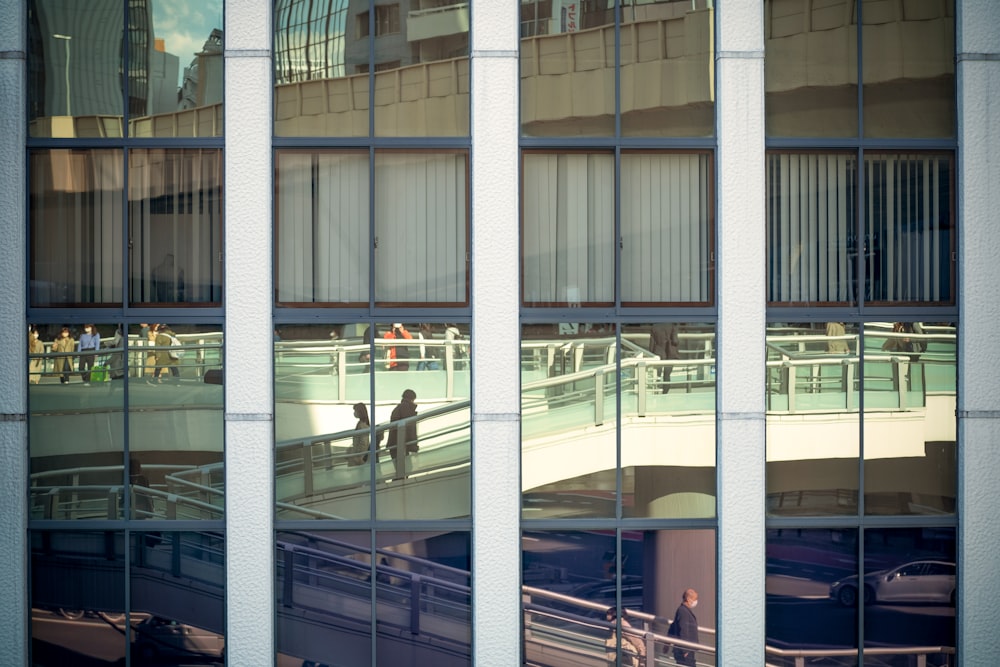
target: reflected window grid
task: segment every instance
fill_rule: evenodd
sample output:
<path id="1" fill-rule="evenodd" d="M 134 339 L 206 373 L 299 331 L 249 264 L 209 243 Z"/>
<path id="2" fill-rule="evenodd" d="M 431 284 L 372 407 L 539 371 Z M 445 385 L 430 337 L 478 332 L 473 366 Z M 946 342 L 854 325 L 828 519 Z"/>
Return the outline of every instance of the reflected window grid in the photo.
<path id="1" fill-rule="evenodd" d="M 471 513 L 471 431 L 468 324 L 458 323 L 363 322 L 320 325 L 280 324 L 275 331 L 276 463 L 276 487 L 279 519 L 311 519 L 337 521 L 468 519 Z"/>
<path id="2" fill-rule="evenodd" d="M 222 353 L 222 328 L 216 325 L 164 324 L 131 325 L 96 323 L 61 325 L 39 323 L 30 327 L 28 360 L 29 454 L 31 465 L 31 520 L 222 520 L 224 507 Z"/>
<path id="3" fill-rule="evenodd" d="M 526 324 L 522 326 L 522 517 L 527 520 L 582 518 L 712 519 L 715 515 L 715 328 L 713 324 L 664 322 L 655 324 L 572 323 Z"/>

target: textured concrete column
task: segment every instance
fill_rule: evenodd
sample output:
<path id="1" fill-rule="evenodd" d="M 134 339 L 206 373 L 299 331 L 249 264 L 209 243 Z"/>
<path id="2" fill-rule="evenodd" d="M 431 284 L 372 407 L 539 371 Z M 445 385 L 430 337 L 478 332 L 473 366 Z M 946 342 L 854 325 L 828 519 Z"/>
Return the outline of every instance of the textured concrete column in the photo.
<path id="1" fill-rule="evenodd" d="M 272 165 L 271 154 L 272 115 L 271 4 L 254 0 L 227 0 L 225 10 L 225 235 L 226 259 L 225 282 L 226 347 L 225 370 L 227 633 L 227 663 L 244 667 L 272 667 L 275 659 L 273 578 L 273 408 L 271 299 L 272 295 Z"/>
<path id="2" fill-rule="evenodd" d="M 727 0 L 717 4 L 717 131 L 719 146 L 717 170 L 718 214 L 718 413 L 718 501 L 719 523 L 718 546 L 718 636 L 719 664 L 764 665 L 765 632 L 765 523 L 764 369 L 765 299 L 765 223 L 764 90 L 762 3 L 758 0 Z"/>
<path id="3" fill-rule="evenodd" d="M 26 481 L 28 477 L 26 411 L 26 373 L 25 268 L 26 246 L 25 190 L 26 84 L 25 52 L 26 48 L 24 3 L 19 0 L 0 0 L 0 91 L 0 146 L 0 225 L 0 315 L 9 333 L 9 344 L 0 346 L 0 544 L 4 548 L 0 566 L 0 665 L 27 665 L 29 608 Z"/>
<path id="4" fill-rule="evenodd" d="M 472 189 L 473 349 L 473 562 L 473 625 L 474 665 L 520 665 L 520 550 L 519 527 L 520 487 L 520 406 L 518 204 L 518 3 L 482 1 L 471 3 L 472 11 Z"/>
<path id="5" fill-rule="evenodd" d="M 1000 651 L 1000 524 L 997 515 L 1000 476 L 1000 299 L 997 287 L 1000 283 L 1000 156 L 1000 4 L 993 0 L 959 0 L 957 20 L 957 76 L 959 135 L 958 199 L 960 324 L 959 333 L 959 458 L 958 637 L 960 665 L 996 665 Z"/>

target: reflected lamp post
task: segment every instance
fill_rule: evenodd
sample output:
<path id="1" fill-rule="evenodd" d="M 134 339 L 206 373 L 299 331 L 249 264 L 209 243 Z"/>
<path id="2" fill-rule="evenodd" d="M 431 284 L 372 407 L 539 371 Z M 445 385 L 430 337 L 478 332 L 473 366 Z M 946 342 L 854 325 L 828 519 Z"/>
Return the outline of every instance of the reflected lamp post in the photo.
<path id="1" fill-rule="evenodd" d="M 65 77 L 66 103 L 66 115 L 71 117 L 71 105 L 70 82 L 69 66 L 70 62 L 70 42 L 72 36 L 53 32 L 52 37 L 63 41 L 65 46 L 65 61 L 64 65 Z"/>

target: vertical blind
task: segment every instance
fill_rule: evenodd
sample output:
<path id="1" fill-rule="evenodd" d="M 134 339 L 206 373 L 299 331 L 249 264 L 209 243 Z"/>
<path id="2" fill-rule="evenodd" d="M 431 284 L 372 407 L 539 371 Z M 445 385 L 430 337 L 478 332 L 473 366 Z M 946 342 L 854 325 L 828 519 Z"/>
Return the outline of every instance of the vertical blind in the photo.
<path id="1" fill-rule="evenodd" d="M 375 163 L 375 222 L 376 234 L 375 297 L 378 302 L 406 303 L 411 302 L 464 303 L 467 299 L 467 186 L 465 153 L 427 154 L 377 153 Z"/>
<path id="2" fill-rule="evenodd" d="M 369 154 L 279 152 L 277 177 L 277 290 L 280 303 L 367 303 L 369 298 L 369 256 L 375 252 L 375 300 L 381 303 L 464 303 L 467 299 L 467 178 L 465 153 L 375 153 L 375 238 L 371 237 Z"/>
<path id="3" fill-rule="evenodd" d="M 55 150 L 32 152 L 30 178 L 31 285 L 30 298 L 32 306 L 46 306 L 80 304 L 120 304 L 122 298 L 123 168 L 123 152 L 114 150 Z"/>
<path id="4" fill-rule="evenodd" d="M 887 154 L 867 154 L 865 160 L 865 188 L 866 242 L 871 251 L 865 253 L 865 269 L 868 276 L 866 300 L 872 302 L 943 302 L 952 300 L 952 259 L 953 245 L 951 159 L 949 155 L 907 154 Z"/>
<path id="5" fill-rule="evenodd" d="M 523 285 L 525 302 L 542 304 L 555 303 L 578 305 L 582 302 L 611 302 L 614 298 L 614 251 L 613 242 L 614 200 L 614 157 L 610 154 L 528 154 L 524 156 L 523 175 L 524 220 L 523 225 Z"/>
<path id="6" fill-rule="evenodd" d="M 525 303 L 538 305 L 551 304 L 609 303 L 615 299 L 614 244 L 614 156 L 610 154 L 525 154 L 523 172 L 523 275 Z M 623 303 L 710 302 L 710 275 L 711 225 L 709 187 L 711 162 L 706 154 L 623 153 L 621 160 L 621 298 Z"/>
<path id="7" fill-rule="evenodd" d="M 856 234 L 856 157 L 849 154 L 795 154 L 770 154 L 767 172 L 768 204 L 769 300 L 800 303 L 831 302 L 845 302 L 851 299 L 855 269 L 852 241 Z"/>
<path id="8" fill-rule="evenodd" d="M 130 297 L 134 303 L 221 303 L 222 246 L 221 153 L 218 149 L 137 149 L 130 152 L 129 167 L 129 199 Z"/>
<path id="9" fill-rule="evenodd" d="M 866 153 L 864 159 L 863 213 L 865 230 L 859 239 L 857 220 L 858 173 L 856 156 L 847 154 L 771 154 L 768 159 L 768 194 L 769 300 L 773 302 L 806 303 L 852 303 L 858 296 L 857 263 L 860 252 L 866 301 L 878 303 L 937 302 L 952 300 L 952 253 L 954 241 L 951 194 L 952 156 L 937 154 Z"/>
<path id="10" fill-rule="evenodd" d="M 621 299 L 625 303 L 686 303 L 710 301 L 710 256 L 712 239 L 710 231 L 709 156 L 704 154 L 623 154 L 621 160 L 621 217 L 622 239 Z"/>

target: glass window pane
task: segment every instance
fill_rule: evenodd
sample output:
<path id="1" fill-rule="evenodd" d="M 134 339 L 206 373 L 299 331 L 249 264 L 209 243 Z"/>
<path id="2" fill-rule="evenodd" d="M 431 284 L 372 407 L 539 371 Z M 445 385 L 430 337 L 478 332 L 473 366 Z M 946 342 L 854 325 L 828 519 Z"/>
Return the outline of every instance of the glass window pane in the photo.
<path id="1" fill-rule="evenodd" d="M 525 519 L 550 518 L 616 517 L 617 479 L 617 341 L 613 324 L 560 323 L 555 324 L 527 324 L 522 327 L 521 354 L 521 390 L 522 394 L 521 455 L 522 511 Z"/>
<path id="2" fill-rule="evenodd" d="M 125 664 L 126 642 L 125 619 L 126 604 L 125 583 L 125 541 L 122 532 L 62 532 L 36 531 L 31 534 L 31 664 L 38 667 L 61 667 L 72 664 Z"/>
<path id="3" fill-rule="evenodd" d="M 591 2 L 562 2 L 550 0 L 528 0 L 521 3 L 520 89 L 522 134 L 529 136 L 612 136 L 615 131 L 615 60 L 614 13 L 607 3 Z"/>
<path id="4" fill-rule="evenodd" d="M 223 334 L 219 325 L 165 324 L 142 324 L 129 326 L 129 352 L 128 403 L 130 468 L 135 518 L 178 519 L 222 519 L 224 506 L 223 430 Z"/>
<path id="5" fill-rule="evenodd" d="M 648 0 L 622 3 L 620 56 L 621 76 L 621 130 L 623 136 L 710 136 L 714 134 L 714 10 L 712 0 Z"/>
<path id="6" fill-rule="evenodd" d="M 957 329 L 952 323 L 906 322 L 867 323 L 865 327 L 864 398 L 864 448 L 865 514 L 938 514 L 955 512 L 957 473 L 956 375 L 957 353 Z"/>
<path id="7" fill-rule="evenodd" d="M 370 243 L 369 164 L 367 153 L 307 152 L 281 150 L 276 153 L 276 247 L 275 266 L 277 301 L 286 304 L 307 303 L 368 304 Z"/>
<path id="8" fill-rule="evenodd" d="M 864 132 L 866 137 L 955 137 L 955 0 L 910 0 L 902 3 L 883 0 L 862 0 Z"/>
<path id="9" fill-rule="evenodd" d="M 390 325 L 373 324 L 375 384 L 375 401 L 373 413 L 378 453 L 376 476 L 376 515 L 378 519 L 440 519 L 469 517 L 471 512 L 471 411 L 470 406 L 471 384 L 468 360 L 470 342 L 468 324 L 395 322 Z"/>
<path id="10" fill-rule="evenodd" d="M 889 528 L 865 530 L 865 581 L 868 605 L 865 609 L 864 631 L 865 635 L 864 665 L 904 664 L 955 665 L 956 629 L 956 532 L 954 528 Z M 926 650 L 918 647 L 941 647 L 941 650 Z"/>
<path id="11" fill-rule="evenodd" d="M 372 442 L 378 448 L 382 432 L 372 439 L 370 354 L 371 346 L 370 329 L 363 323 L 345 324 L 283 324 L 275 331 L 274 352 L 275 374 L 275 461 L 277 516 L 282 519 L 324 518 L 329 519 L 368 519 L 371 515 Z"/>
<path id="12" fill-rule="evenodd" d="M 768 301 L 800 305 L 852 304 L 856 301 L 857 223 L 857 158 L 852 154 L 773 153 L 768 155 L 767 169 L 768 217 Z"/>
<path id="13" fill-rule="evenodd" d="M 131 536 L 130 563 L 130 604 L 129 623 L 132 631 L 131 664 L 145 667 L 154 665 L 176 667 L 192 664 L 223 666 L 225 650 L 225 539 L 218 533 L 180 532 L 132 532 Z"/>
<path id="14" fill-rule="evenodd" d="M 69 307 L 83 305 L 120 305 L 122 298 L 123 167 L 122 151 L 53 149 L 30 152 L 29 227 L 30 241 L 30 304 L 36 307 Z"/>
<path id="15" fill-rule="evenodd" d="M 765 41 L 766 133 L 770 136 L 796 137 L 809 136 L 832 137 L 854 137 L 858 136 L 857 35 L 856 12 L 848 0 L 829 0 L 821 2 L 810 0 L 765 0 Z"/>
<path id="16" fill-rule="evenodd" d="M 279 665 L 372 665 L 372 560 L 370 532 L 317 531 L 313 532 L 278 532 L 276 536 L 276 640 Z"/>
<path id="17" fill-rule="evenodd" d="M 526 664 L 553 665 L 563 664 L 560 657 L 568 664 L 580 664 L 575 649 L 593 657 L 595 664 L 610 664 L 596 661 L 605 658 L 608 647 L 605 642 L 610 638 L 612 653 L 617 649 L 610 622 L 606 620 L 607 609 L 616 607 L 616 589 L 618 574 L 616 539 L 614 531 L 525 531 L 522 535 L 522 569 L 524 624 L 524 655 Z M 642 609 L 641 569 L 637 572 L 630 566 L 641 559 L 641 542 L 623 540 L 623 563 L 626 571 L 632 570 L 623 599 L 625 608 Z"/>
<path id="18" fill-rule="evenodd" d="M 640 305 L 652 303 L 708 303 L 713 300 L 712 261 L 713 241 L 711 191 L 711 160 L 709 155 L 623 153 L 621 159 L 621 298 L 624 305 Z"/>
<path id="19" fill-rule="evenodd" d="M 124 482 L 124 411 L 125 395 L 124 341 L 119 324 L 89 324 L 66 326 L 40 324 L 30 326 L 28 346 L 29 449 L 31 466 L 31 516 L 35 519 L 120 519 L 125 508 L 122 486 Z"/>
<path id="20" fill-rule="evenodd" d="M 621 347 L 622 414 L 621 419 L 622 512 L 624 517 L 647 517 L 670 518 L 715 516 L 715 332 L 712 324 L 665 323 L 623 325 Z"/>
<path id="21" fill-rule="evenodd" d="M 671 656 L 670 665 L 715 664 L 715 585 L 716 575 L 715 532 L 711 530 L 663 530 L 659 531 L 622 531 L 620 559 L 615 534 L 607 531 L 525 531 L 522 536 L 523 609 L 525 613 L 524 652 L 528 663 L 551 667 L 568 664 L 606 664 L 626 666 L 649 664 Z"/>
<path id="22" fill-rule="evenodd" d="M 369 47 L 367 12 L 362 34 L 352 23 L 347 2 L 321 3 L 304 0 L 274 0 L 275 132 L 276 136 L 367 136 L 369 132 L 369 77 L 368 73 Z"/>
<path id="23" fill-rule="evenodd" d="M 130 300 L 137 304 L 220 303 L 222 286 L 222 179 L 222 154 L 220 149 L 152 149 L 131 151 L 129 158 L 129 200 Z"/>
<path id="24" fill-rule="evenodd" d="M 122 3 L 105 3 L 100 8 L 77 3 L 57 3 L 32 0 L 28 7 L 29 39 L 29 131 L 31 136 L 61 138 L 122 138 L 127 109 L 129 137 L 193 137 L 222 136 L 222 101 L 223 57 L 222 6 L 220 0 L 176 0 L 170 3 L 129 3 L 127 28 Z"/>
<path id="25" fill-rule="evenodd" d="M 766 470 L 769 514 L 811 516 L 856 514 L 858 510 L 860 431 L 859 404 L 858 332 L 856 324 L 839 322 L 815 323 L 772 323 L 767 326 L 767 357 Z"/>
<path id="26" fill-rule="evenodd" d="M 469 7 L 473 3 L 431 2 L 407 9 L 408 3 L 375 4 L 374 67 L 374 102 L 375 134 L 379 136 L 468 136 L 470 131 L 469 118 Z"/>
<path id="27" fill-rule="evenodd" d="M 614 155 L 581 153 L 559 154 L 526 153 L 523 157 L 522 190 L 523 195 L 522 248 L 522 269 L 523 299 L 526 305 L 537 306 L 557 305 L 568 306 L 612 304 L 614 300 L 615 270 L 614 226 Z"/>
<path id="28" fill-rule="evenodd" d="M 222 0 L 172 0 L 168 2 L 129 3 L 129 135 L 136 137 L 211 137 L 223 135 L 223 94 L 224 50 Z"/>
<path id="29" fill-rule="evenodd" d="M 472 612 L 471 607 L 471 542 L 469 533 L 457 532 L 377 532 L 375 591 L 376 609 L 376 666 L 393 667 L 400 665 L 471 665 Z"/>
<path id="30" fill-rule="evenodd" d="M 460 305 L 468 302 L 468 228 L 467 157 L 465 153 L 412 153 L 378 152 L 375 159 L 375 298 L 379 305 L 449 304 Z"/>
<path id="31" fill-rule="evenodd" d="M 818 655 L 808 658 L 824 665 L 857 665 L 859 596 L 858 591 L 858 535 L 855 529 L 806 529 L 785 528 L 768 530 L 766 546 L 767 565 L 766 576 L 766 664 L 784 667 L 794 667 L 802 660 L 794 655 L 799 650 L 817 651 Z"/>
<path id="32" fill-rule="evenodd" d="M 955 265 L 954 258 L 955 240 L 953 174 L 953 155 L 946 154 L 867 153 L 865 157 L 865 270 L 867 275 L 865 297 L 867 302 L 894 304 L 921 302 L 953 303 L 954 299 Z"/>
<path id="33" fill-rule="evenodd" d="M 122 70 L 124 2 L 90 3 L 29 0 L 27 12 L 28 26 L 28 115 L 30 136 L 61 138 L 86 137 L 122 137 L 124 110 Z M 130 25 L 130 41 L 141 36 L 148 39 L 150 25 Z M 129 72 L 129 83 L 134 84 L 133 72 Z"/>

